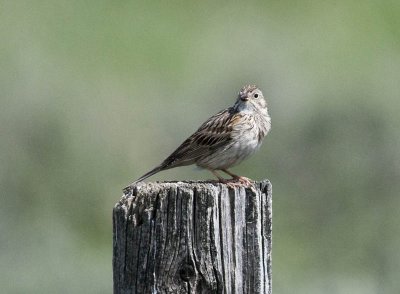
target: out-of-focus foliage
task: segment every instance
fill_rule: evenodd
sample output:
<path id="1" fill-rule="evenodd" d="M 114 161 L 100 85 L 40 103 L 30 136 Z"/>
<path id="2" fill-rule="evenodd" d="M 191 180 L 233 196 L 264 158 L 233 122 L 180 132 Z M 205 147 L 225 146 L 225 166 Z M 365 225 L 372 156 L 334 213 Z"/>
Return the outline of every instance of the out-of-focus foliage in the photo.
<path id="1" fill-rule="evenodd" d="M 273 127 L 262 148 L 254 157 L 233 170 L 254 179 L 270 178 L 274 189 L 273 281 L 275 294 L 305 293 L 398 293 L 400 258 L 400 131 L 400 7 L 397 1 L 268 1 L 233 3 L 209 1 L 45 1 L 0 1 L 0 184 L 0 285 L 3 293 L 110 293 L 112 289 L 112 208 L 121 195 L 121 188 L 157 164 L 209 116 L 233 103 L 238 90 L 245 83 L 258 83 L 268 98 Z M 185 167 L 157 174 L 152 180 L 185 179 L 206 179 L 212 176 L 207 172 Z"/>

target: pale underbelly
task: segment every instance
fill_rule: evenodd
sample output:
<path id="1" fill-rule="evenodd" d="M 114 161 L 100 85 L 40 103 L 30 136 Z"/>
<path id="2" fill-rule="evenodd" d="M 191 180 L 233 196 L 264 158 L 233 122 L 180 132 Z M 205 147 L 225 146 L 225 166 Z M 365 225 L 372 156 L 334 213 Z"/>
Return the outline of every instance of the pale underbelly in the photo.
<path id="1" fill-rule="evenodd" d="M 201 167 L 214 170 L 221 169 L 226 169 L 238 164 L 258 150 L 261 144 L 258 140 L 254 139 L 249 141 L 243 142 L 237 142 L 229 146 L 220 149 L 215 151 L 211 154 L 197 160 L 196 164 Z"/>

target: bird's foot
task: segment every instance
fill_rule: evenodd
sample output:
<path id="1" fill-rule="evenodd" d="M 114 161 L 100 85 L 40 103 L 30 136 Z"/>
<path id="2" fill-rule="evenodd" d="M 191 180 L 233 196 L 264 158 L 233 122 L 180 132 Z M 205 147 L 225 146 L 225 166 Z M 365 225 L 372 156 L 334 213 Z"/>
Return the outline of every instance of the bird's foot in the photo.
<path id="1" fill-rule="evenodd" d="M 254 181 L 246 177 L 237 175 L 232 173 L 228 170 L 227 169 L 223 169 L 221 170 L 232 177 L 233 178 L 229 180 L 235 182 L 238 186 L 243 185 L 247 187 L 252 187 Z"/>
<path id="2" fill-rule="evenodd" d="M 227 179 L 220 177 L 217 180 L 213 179 L 208 180 L 208 182 L 210 182 L 214 184 L 224 184 L 229 187 L 231 188 L 235 188 L 240 186 L 241 185 L 237 182 L 235 182 L 231 179 Z"/>
<path id="3" fill-rule="evenodd" d="M 237 176 L 233 177 L 233 180 L 238 182 L 239 183 L 248 187 L 253 185 L 254 181 L 253 181 L 250 179 L 246 177 L 242 176 Z"/>
<path id="4" fill-rule="evenodd" d="M 239 176 L 228 179 L 218 179 L 219 183 L 222 183 L 229 187 L 233 189 L 239 187 L 245 186 L 246 187 L 252 187 L 253 185 L 253 181 L 250 179 L 245 177 Z"/>
<path id="5" fill-rule="evenodd" d="M 224 184 L 229 188 L 235 189 L 235 188 L 243 186 L 239 182 L 232 180 L 234 179 L 225 179 L 221 181 L 220 182 Z"/>
<path id="6" fill-rule="evenodd" d="M 250 189 L 253 193 L 257 193 L 254 183 L 255 183 L 254 181 L 246 177 L 241 176 L 237 176 L 233 178 L 234 180 L 238 181 L 239 184 L 245 186 L 246 188 L 250 188 Z"/>

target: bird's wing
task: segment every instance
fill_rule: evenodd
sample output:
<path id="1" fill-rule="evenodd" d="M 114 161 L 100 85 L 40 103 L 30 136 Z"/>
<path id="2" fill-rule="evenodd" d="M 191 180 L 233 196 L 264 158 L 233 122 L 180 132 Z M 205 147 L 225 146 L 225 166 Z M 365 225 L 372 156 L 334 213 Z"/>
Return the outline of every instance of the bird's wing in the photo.
<path id="1" fill-rule="evenodd" d="M 235 111 L 233 107 L 221 111 L 204 122 L 198 130 L 187 139 L 168 157 L 159 165 L 135 181 L 124 189 L 125 194 L 129 193 L 135 183 L 143 180 L 160 171 L 180 166 L 189 165 L 195 163 L 198 159 L 213 153 L 217 148 L 228 148 L 232 140 L 232 136 L 238 124 L 243 125 L 247 120 L 246 115 Z"/>
<path id="2" fill-rule="evenodd" d="M 162 163 L 163 169 L 167 169 L 179 166 L 187 165 L 195 163 L 197 159 L 206 156 L 222 146 L 228 145 L 232 138 L 231 136 L 234 126 L 241 118 L 242 114 L 234 112 L 233 108 L 228 108 L 211 117 L 205 122 L 202 125 L 198 130 L 187 139 Z"/>

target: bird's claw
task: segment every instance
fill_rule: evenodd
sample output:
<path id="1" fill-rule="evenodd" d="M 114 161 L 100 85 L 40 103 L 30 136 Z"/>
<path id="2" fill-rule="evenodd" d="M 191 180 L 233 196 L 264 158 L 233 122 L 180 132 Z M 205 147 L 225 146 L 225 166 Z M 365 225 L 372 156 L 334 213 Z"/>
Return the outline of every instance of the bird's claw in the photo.
<path id="1" fill-rule="evenodd" d="M 250 179 L 246 177 L 240 176 L 236 176 L 238 177 L 234 177 L 231 179 L 219 179 L 219 182 L 224 184 L 228 187 L 234 189 L 238 187 L 242 187 L 243 186 L 248 187 L 252 187 L 253 185 L 253 181 Z"/>
<path id="2" fill-rule="evenodd" d="M 246 177 L 242 176 L 238 176 L 233 179 L 244 185 L 248 187 L 253 185 L 253 181 L 250 179 Z"/>

